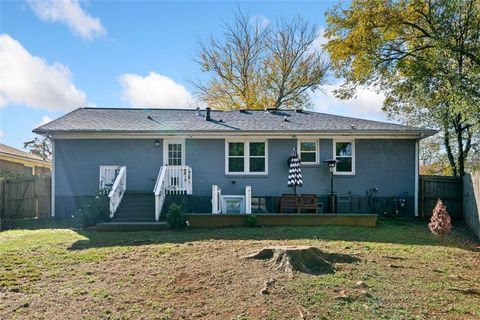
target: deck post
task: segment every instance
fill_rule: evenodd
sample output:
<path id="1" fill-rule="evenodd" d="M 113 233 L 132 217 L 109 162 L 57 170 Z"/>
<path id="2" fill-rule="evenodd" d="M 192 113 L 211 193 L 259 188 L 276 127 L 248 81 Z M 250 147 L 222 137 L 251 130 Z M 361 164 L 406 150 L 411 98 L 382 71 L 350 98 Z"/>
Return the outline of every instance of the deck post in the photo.
<path id="1" fill-rule="evenodd" d="M 245 191 L 245 212 L 246 214 L 250 214 L 252 213 L 251 204 L 251 186 L 246 186 Z"/>
<path id="2" fill-rule="evenodd" d="M 211 198 L 212 204 L 212 213 L 214 214 L 218 214 L 221 212 L 220 207 L 220 200 L 221 202 L 220 195 L 220 190 L 218 186 L 216 185 L 212 185 L 212 200 Z"/>

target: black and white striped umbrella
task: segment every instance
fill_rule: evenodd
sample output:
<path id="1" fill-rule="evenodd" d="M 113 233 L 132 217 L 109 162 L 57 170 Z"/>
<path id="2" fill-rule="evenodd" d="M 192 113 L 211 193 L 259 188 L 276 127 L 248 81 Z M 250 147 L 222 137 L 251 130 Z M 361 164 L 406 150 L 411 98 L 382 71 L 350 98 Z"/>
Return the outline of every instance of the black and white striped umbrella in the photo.
<path id="1" fill-rule="evenodd" d="M 288 187 L 292 187 L 294 190 L 295 195 L 296 193 L 296 188 L 298 187 L 302 187 L 303 185 L 302 175 L 300 165 L 300 159 L 297 153 L 296 148 L 293 148 L 293 151 L 291 155 L 288 159 L 289 170 L 288 181 Z"/>

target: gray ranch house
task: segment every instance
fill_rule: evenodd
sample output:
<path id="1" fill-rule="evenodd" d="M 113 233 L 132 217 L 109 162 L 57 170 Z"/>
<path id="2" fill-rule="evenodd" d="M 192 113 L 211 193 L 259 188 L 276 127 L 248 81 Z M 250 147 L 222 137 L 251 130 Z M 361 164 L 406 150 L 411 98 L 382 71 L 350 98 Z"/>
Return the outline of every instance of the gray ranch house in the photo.
<path id="1" fill-rule="evenodd" d="M 413 216 L 418 214 L 419 140 L 434 134 L 433 130 L 301 110 L 244 110 L 230 111 L 174 109 L 80 108 L 35 129 L 35 133 L 51 137 L 53 141 L 52 215 L 56 217 L 70 217 L 86 198 L 92 197 L 102 190 L 109 195 L 111 216 L 115 219 L 158 221 L 172 195 L 176 195 L 174 201 L 182 201 L 188 213 L 230 214 L 279 213 L 282 197 L 293 192 L 287 185 L 289 167 L 287 160 L 295 147 L 301 160 L 303 187 L 297 189 L 297 193 L 315 195 L 318 213 L 328 213 L 327 199 L 331 191 L 331 176 L 333 180 L 333 191 L 337 199 L 335 211 L 339 213 L 383 213 L 401 209 L 401 214 Z M 337 165 L 330 168 L 328 161 Z"/>

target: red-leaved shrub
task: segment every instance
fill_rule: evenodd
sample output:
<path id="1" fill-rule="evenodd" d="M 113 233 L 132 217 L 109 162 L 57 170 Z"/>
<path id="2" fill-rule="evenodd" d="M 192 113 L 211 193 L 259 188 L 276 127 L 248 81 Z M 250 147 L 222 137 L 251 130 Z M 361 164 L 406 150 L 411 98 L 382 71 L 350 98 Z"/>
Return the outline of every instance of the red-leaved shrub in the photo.
<path id="1" fill-rule="evenodd" d="M 441 237 L 441 241 L 443 242 L 444 236 L 448 234 L 451 230 L 451 219 L 447 211 L 447 208 L 444 206 L 442 201 L 439 198 L 433 212 L 429 225 L 428 226 L 431 232 L 435 235 Z"/>

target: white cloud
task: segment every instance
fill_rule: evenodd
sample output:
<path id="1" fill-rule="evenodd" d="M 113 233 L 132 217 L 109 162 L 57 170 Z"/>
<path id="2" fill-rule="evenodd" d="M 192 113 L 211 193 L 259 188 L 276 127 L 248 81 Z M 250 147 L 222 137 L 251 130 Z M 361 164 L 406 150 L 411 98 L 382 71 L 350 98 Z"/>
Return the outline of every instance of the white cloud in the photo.
<path id="1" fill-rule="evenodd" d="M 386 114 L 381 110 L 385 96 L 376 92 L 370 88 L 362 87 L 357 89 L 356 97 L 348 100 L 342 100 L 335 97 L 332 90 L 338 89 L 340 85 L 327 85 L 323 87 L 324 92 L 317 91 L 311 95 L 315 111 L 322 112 L 331 113 L 340 115 L 358 117 L 376 120 L 386 120 Z"/>
<path id="2" fill-rule="evenodd" d="M 73 32 L 83 38 L 91 40 L 95 37 L 105 36 L 106 32 L 99 19 L 91 16 L 81 8 L 79 0 L 27 0 L 28 4 L 36 15 L 43 21 L 60 22 L 67 24 Z"/>
<path id="3" fill-rule="evenodd" d="M 328 37 L 327 39 L 324 35 L 325 31 L 325 28 L 321 27 L 319 27 L 317 36 L 313 42 L 312 41 L 311 47 L 316 50 L 323 50 L 323 45 L 325 45 L 328 41 Z"/>
<path id="4" fill-rule="evenodd" d="M 43 125 L 48 123 L 52 121 L 53 119 L 45 115 L 43 116 L 42 117 L 41 122 L 37 123 L 34 127 L 35 128 Z"/>
<path id="5" fill-rule="evenodd" d="M 4 132 L 0 130 L 0 139 L 2 139 L 5 135 L 5 133 Z"/>
<path id="6" fill-rule="evenodd" d="M 78 89 L 73 85 L 71 73 L 67 67 L 59 63 L 49 64 L 43 59 L 38 57 L 32 56 L 20 43 L 5 33 L 0 36 L 0 73 L 2 76 L 0 80 L 0 105 L 5 106 L 12 103 L 23 104 L 31 107 L 43 109 L 51 111 L 67 111 L 86 104 L 86 94 Z"/>
<path id="7" fill-rule="evenodd" d="M 118 79 L 122 87 L 122 96 L 131 106 L 141 108 L 141 107 L 164 108 L 192 108 L 195 106 L 195 102 L 192 96 L 185 87 L 177 83 L 168 77 L 158 74 L 154 72 L 150 72 L 147 76 L 143 77 L 135 74 L 123 74 Z"/>

